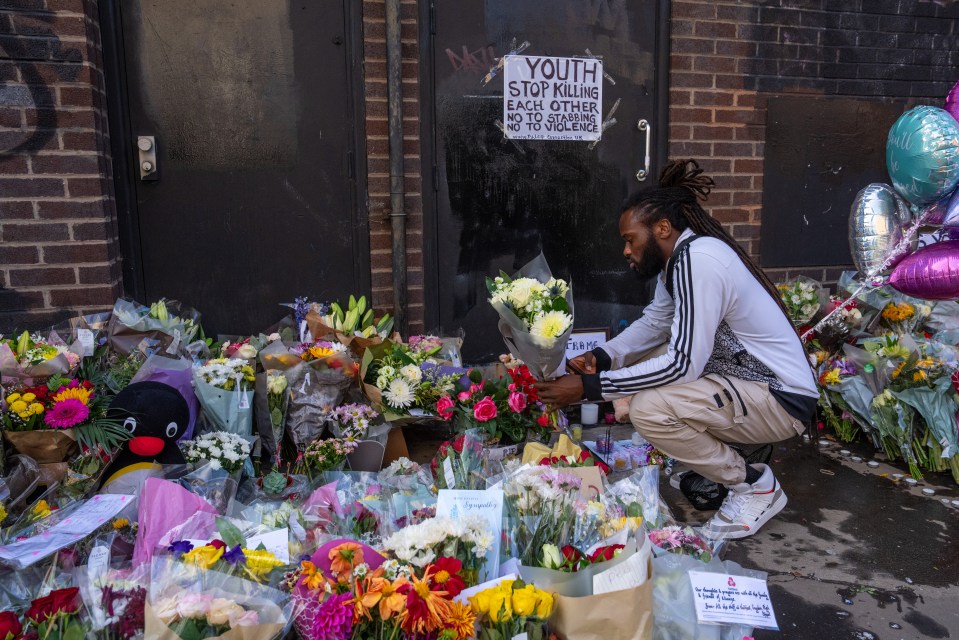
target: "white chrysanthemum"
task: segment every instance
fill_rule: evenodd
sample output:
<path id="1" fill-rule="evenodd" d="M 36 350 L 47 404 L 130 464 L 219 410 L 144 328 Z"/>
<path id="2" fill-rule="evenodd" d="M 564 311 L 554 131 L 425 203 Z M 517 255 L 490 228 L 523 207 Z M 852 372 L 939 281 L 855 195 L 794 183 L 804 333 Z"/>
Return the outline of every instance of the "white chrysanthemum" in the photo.
<path id="1" fill-rule="evenodd" d="M 535 343 L 544 348 L 549 348 L 553 346 L 557 338 L 564 334 L 571 325 L 572 319 L 570 315 L 561 311 L 551 311 L 540 316 L 535 320 L 530 328 L 530 333 Z"/>
<path id="2" fill-rule="evenodd" d="M 422 371 L 418 366 L 411 364 L 405 366 L 400 369 L 400 375 L 407 379 L 411 384 L 418 384 L 422 378 Z"/>
<path id="3" fill-rule="evenodd" d="M 390 381 L 388 388 L 384 391 L 383 395 L 389 405 L 394 408 L 405 409 L 412 405 L 415 400 L 414 393 L 408 382 L 404 378 L 400 377 Z"/>

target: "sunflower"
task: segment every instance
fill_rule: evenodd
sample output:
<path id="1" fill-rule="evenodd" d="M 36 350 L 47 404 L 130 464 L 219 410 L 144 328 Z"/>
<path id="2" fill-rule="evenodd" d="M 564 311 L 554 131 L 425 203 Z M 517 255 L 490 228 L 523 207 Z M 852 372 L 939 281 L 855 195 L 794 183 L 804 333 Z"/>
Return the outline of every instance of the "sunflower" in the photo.
<path id="1" fill-rule="evenodd" d="M 84 405 L 88 405 L 93 393 L 91 389 L 87 389 L 80 386 L 75 387 L 62 388 L 51 398 L 55 402 L 60 402 L 66 399 L 75 399 L 81 401 Z"/>

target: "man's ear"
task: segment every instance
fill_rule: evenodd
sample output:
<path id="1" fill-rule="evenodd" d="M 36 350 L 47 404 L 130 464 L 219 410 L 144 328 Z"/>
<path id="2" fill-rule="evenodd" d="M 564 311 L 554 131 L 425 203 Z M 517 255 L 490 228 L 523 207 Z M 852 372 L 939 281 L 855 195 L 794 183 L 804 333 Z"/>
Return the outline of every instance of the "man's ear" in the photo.
<path id="1" fill-rule="evenodd" d="M 653 231 L 654 235 L 657 239 L 664 240 L 671 236 L 673 228 L 669 220 L 665 218 L 656 221 L 653 225 Z"/>

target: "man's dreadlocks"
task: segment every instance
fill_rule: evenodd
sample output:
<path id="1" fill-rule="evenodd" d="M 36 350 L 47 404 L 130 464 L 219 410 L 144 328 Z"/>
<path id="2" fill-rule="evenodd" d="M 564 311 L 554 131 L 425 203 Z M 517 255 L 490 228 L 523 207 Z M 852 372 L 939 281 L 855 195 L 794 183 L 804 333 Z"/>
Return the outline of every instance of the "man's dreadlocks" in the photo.
<path id="1" fill-rule="evenodd" d="M 733 249 L 751 273 L 764 287 L 788 317 L 787 311 L 777 288 L 759 267 L 714 218 L 708 215 L 699 203 L 699 199 L 706 200 L 715 182 L 705 174 L 694 159 L 669 161 L 659 177 L 659 186 L 646 188 L 633 194 L 623 203 L 622 213 L 631 212 L 647 226 L 661 219 L 667 219 L 674 228 L 681 232 L 690 227 L 696 234 L 720 239 Z"/>

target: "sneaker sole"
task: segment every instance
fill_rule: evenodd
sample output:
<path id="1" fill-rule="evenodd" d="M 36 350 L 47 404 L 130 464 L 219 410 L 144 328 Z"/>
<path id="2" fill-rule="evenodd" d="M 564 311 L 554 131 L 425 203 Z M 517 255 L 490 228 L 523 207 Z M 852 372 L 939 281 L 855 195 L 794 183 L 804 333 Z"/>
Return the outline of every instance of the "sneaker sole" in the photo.
<path id="1" fill-rule="evenodd" d="M 737 531 L 724 534 L 722 539 L 742 539 L 753 535 L 759 531 L 765 524 L 779 513 L 788 504 L 788 499 L 785 493 L 781 491 L 780 496 L 763 514 L 754 526 L 747 530 Z"/>

